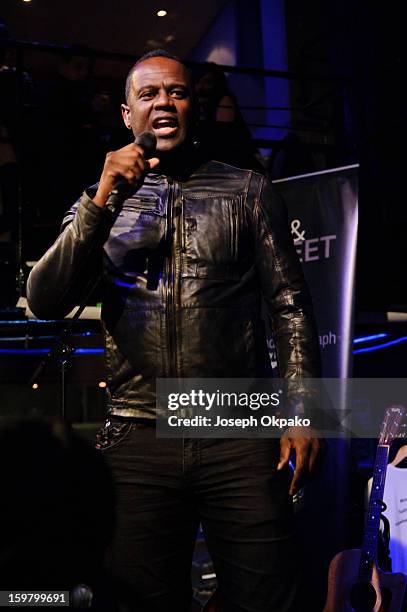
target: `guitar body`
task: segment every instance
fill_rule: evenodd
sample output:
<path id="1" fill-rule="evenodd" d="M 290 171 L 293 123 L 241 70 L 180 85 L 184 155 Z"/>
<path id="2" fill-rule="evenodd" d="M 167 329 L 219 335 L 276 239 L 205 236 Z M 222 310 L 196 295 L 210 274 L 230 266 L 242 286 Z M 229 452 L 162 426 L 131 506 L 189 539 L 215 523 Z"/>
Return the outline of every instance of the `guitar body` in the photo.
<path id="1" fill-rule="evenodd" d="M 350 599 L 352 588 L 357 582 L 361 553 L 361 549 L 352 549 L 341 552 L 335 556 L 330 565 L 328 577 L 328 593 L 326 602 L 323 612 L 355 612 L 355 608 L 351 605 Z M 395 574 L 383 572 L 374 564 L 370 590 L 376 594 L 376 601 L 373 607 L 364 609 L 364 612 L 368 610 L 372 612 L 406 612 L 403 604 L 407 591 L 407 577 L 403 573 Z"/>
<path id="2" fill-rule="evenodd" d="M 405 406 L 396 404 L 389 406 L 386 410 L 381 428 L 374 466 L 372 486 L 366 517 L 362 548 L 347 550 L 336 555 L 330 565 L 328 577 L 328 593 L 326 602 L 323 612 L 407 612 L 406 591 L 407 577 L 403 574 L 384 573 L 377 566 L 378 537 L 381 513 L 384 507 L 383 498 L 390 445 L 399 432 L 406 410 Z"/>

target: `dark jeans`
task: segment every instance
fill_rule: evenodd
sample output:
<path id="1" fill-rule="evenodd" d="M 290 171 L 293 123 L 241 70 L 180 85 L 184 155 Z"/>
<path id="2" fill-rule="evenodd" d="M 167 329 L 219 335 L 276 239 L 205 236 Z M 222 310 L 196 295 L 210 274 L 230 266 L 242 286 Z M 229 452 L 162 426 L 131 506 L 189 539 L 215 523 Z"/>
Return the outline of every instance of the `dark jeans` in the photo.
<path id="1" fill-rule="evenodd" d="M 128 420 L 112 418 L 99 437 L 99 445 L 111 469 L 116 486 L 117 504 L 117 527 L 110 558 L 112 572 L 120 585 L 122 598 L 128 602 L 120 609 L 148 612 L 170 610 L 189 611 L 191 603 L 191 561 L 197 528 L 201 521 L 217 576 L 220 598 L 225 612 L 292 612 L 297 609 L 294 602 L 298 584 L 297 558 L 294 543 L 291 501 L 288 496 L 287 471 L 277 472 L 279 445 L 277 440 L 213 439 L 157 439 L 154 427 Z"/>

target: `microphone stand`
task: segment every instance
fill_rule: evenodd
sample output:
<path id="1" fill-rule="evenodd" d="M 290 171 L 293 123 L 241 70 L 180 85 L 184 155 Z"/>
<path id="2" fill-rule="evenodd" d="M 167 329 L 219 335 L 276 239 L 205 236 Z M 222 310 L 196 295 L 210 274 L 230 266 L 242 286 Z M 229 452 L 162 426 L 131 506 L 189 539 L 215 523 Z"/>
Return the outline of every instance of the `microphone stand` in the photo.
<path id="1" fill-rule="evenodd" d="M 90 283 L 90 288 L 86 293 L 84 298 L 67 325 L 63 329 L 55 338 L 50 349 L 38 366 L 29 380 L 30 387 L 39 380 L 48 364 L 55 360 L 59 363 L 61 378 L 60 377 L 61 401 L 61 415 L 62 421 L 66 422 L 66 373 L 71 364 L 71 358 L 76 349 L 68 344 L 67 340 L 72 333 L 75 322 L 79 319 L 87 304 L 88 300 L 102 277 L 98 276 L 96 281 Z"/>

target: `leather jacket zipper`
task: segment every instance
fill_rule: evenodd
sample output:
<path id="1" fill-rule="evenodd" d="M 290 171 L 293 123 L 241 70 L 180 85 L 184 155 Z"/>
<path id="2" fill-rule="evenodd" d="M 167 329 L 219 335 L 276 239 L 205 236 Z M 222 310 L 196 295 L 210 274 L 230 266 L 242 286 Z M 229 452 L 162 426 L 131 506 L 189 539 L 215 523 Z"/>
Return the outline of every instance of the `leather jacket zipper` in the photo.
<path id="1" fill-rule="evenodd" d="M 168 266 L 167 299 L 166 305 L 167 311 L 167 352 L 169 368 L 169 377 L 177 377 L 177 359 L 175 309 L 175 281 L 176 265 L 175 267 L 176 246 L 175 242 L 176 238 L 174 219 L 174 198 L 175 186 L 172 179 L 168 177 L 168 193 L 167 220 L 168 236 L 167 234 L 168 246 Z"/>
<path id="2" fill-rule="evenodd" d="M 235 260 L 237 259 L 237 247 L 238 225 L 237 217 L 236 202 L 232 200 L 231 205 L 231 251 L 232 259 Z"/>
<path id="3" fill-rule="evenodd" d="M 181 202 L 181 253 L 185 253 L 186 251 L 186 230 L 185 213 L 184 196 L 181 196 L 180 200 Z"/>

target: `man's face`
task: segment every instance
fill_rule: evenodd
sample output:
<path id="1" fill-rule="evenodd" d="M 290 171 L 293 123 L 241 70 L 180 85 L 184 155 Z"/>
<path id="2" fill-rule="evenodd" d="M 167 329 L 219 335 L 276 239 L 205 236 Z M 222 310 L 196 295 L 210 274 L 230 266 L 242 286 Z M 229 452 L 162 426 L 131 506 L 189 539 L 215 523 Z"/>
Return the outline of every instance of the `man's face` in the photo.
<path id="1" fill-rule="evenodd" d="M 154 57 L 141 62 L 133 73 L 128 105 L 122 105 L 122 113 L 125 124 L 136 136 L 145 131 L 153 132 L 157 139 L 157 151 L 165 152 L 173 149 L 183 143 L 188 133 L 192 112 L 191 90 L 187 71 L 185 67 L 177 61 L 163 57 Z"/>

